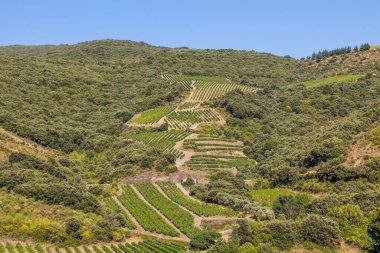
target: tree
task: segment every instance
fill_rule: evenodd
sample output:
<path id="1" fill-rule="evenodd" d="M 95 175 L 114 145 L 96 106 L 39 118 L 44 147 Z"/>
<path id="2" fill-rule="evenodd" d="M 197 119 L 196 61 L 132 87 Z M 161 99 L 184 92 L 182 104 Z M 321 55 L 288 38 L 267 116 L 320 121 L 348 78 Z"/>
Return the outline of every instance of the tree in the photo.
<path id="1" fill-rule="evenodd" d="M 209 252 L 210 253 L 235 253 L 239 252 L 239 241 L 237 240 L 231 240 L 227 241 L 223 240 L 220 240 L 216 242 L 214 246 Z"/>
<path id="2" fill-rule="evenodd" d="M 295 197 L 292 195 L 280 195 L 273 203 L 273 210 L 276 216 L 277 217 L 281 215 L 282 213 L 288 219 L 294 219 L 298 216 L 299 212 L 299 209 L 297 205 Z"/>
<path id="3" fill-rule="evenodd" d="M 65 232 L 71 235 L 75 238 L 80 239 L 83 237 L 82 232 L 80 231 L 82 226 L 82 222 L 76 218 L 73 217 L 66 220 L 65 228 Z"/>
<path id="4" fill-rule="evenodd" d="M 370 49 L 370 45 L 367 43 L 365 43 L 361 45 L 359 49 L 361 51 L 366 51 Z"/>
<path id="5" fill-rule="evenodd" d="M 250 243 L 251 242 L 248 242 L 244 243 L 241 247 L 240 245 L 239 252 L 240 253 L 258 253 L 258 252 L 257 248 Z"/>
<path id="6" fill-rule="evenodd" d="M 273 239 L 273 245 L 277 247 L 282 250 L 290 249 L 293 245 L 294 246 L 299 239 L 298 231 L 296 223 L 294 221 L 286 220 L 275 220 L 270 222 L 266 225 L 266 226 Z"/>
<path id="7" fill-rule="evenodd" d="M 310 214 L 300 223 L 300 232 L 304 240 L 313 242 L 319 245 L 323 246 L 334 247 L 338 245 L 340 241 L 340 233 L 337 223 L 329 219 L 319 215 Z"/>
<path id="8" fill-rule="evenodd" d="M 239 239 L 240 241 L 240 243 L 243 244 L 247 242 L 251 242 L 253 236 L 252 229 L 249 222 L 248 221 L 244 219 L 245 220 L 238 220 L 239 227 L 233 229 L 233 236 Z"/>
<path id="9" fill-rule="evenodd" d="M 369 226 L 368 231 L 369 236 L 372 238 L 373 242 L 373 246 L 371 250 L 369 251 L 372 253 L 376 253 L 380 252 L 380 212 L 378 216 L 373 222 L 373 223 Z"/>
<path id="10" fill-rule="evenodd" d="M 206 231 L 203 231 L 195 236 L 195 237 L 191 239 L 190 243 L 190 247 L 193 249 L 198 250 L 207 250 L 211 245 L 215 243 L 215 242 L 220 236 L 218 233 Z"/>

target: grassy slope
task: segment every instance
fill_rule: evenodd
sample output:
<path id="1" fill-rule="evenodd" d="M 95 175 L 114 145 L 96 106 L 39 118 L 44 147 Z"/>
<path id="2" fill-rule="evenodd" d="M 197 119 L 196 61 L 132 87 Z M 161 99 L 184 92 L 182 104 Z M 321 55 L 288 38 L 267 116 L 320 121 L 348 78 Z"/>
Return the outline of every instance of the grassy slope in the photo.
<path id="1" fill-rule="evenodd" d="M 89 213 L 85 213 L 62 206 L 58 205 L 48 205 L 40 201 L 35 201 L 32 199 L 24 197 L 15 193 L 9 193 L 0 189 L 0 207 L 1 219 L 0 234 L 1 236 L 10 235 L 20 237 L 24 239 L 28 238 L 32 238 L 36 240 L 41 240 L 42 238 L 38 232 L 43 233 L 43 231 L 50 233 L 49 237 L 52 238 L 62 236 L 64 233 L 64 227 L 63 225 L 68 218 L 76 217 L 82 221 L 84 225 L 83 229 L 87 230 L 91 227 L 93 223 L 99 220 L 99 216 Z"/>
<path id="2" fill-rule="evenodd" d="M 335 83 L 340 83 L 353 81 L 357 81 L 360 78 L 365 76 L 361 74 L 347 74 L 349 75 L 344 75 L 314 80 L 307 81 L 289 84 L 290 85 L 286 85 L 286 87 L 292 87 L 300 85 L 304 85 L 307 88 L 313 88 L 328 85 Z"/>

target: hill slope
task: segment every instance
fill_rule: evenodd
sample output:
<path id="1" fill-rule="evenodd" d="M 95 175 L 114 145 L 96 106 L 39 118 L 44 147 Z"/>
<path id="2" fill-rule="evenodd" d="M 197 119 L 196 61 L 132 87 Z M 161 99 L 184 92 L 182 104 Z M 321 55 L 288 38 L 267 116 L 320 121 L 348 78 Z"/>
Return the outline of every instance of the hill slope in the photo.
<path id="1" fill-rule="evenodd" d="M 269 247 L 287 250 L 299 244 L 324 252 L 339 245 L 340 239 L 368 251 L 377 244 L 371 232 L 378 225 L 380 173 L 378 157 L 359 158 L 361 163 L 348 162 L 353 142 L 361 133 L 370 132 L 368 138 L 359 143 L 376 143 L 377 133 L 380 111 L 379 49 L 323 58 L 321 61 L 299 60 L 255 52 L 228 50 L 202 50 L 156 47 L 143 43 L 110 40 L 88 42 L 72 45 L 26 47 L 22 46 L 0 47 L 0 127 L 4 128 L 0 136 L 0 186 L 10 208 L 5 211 L 14 216 L 23 203 L 40 210 L 26 214 L 18 225 L 7 216 L 0 228 L 1 235 L 69 244 L 123 239 L 128 228 L 123 211 L 129 210 L 138 217 L 138 231 L 145 233 L 143 227 L 152 226 L 152 217 L 158 217 L 171 226 L 175 235 L 179 231 L 196 236 L 188 231 L 194 228 L 181 222 L 183 209 L 162 194 L 162 204 L 150 198 L 148 194 L 137 194 L 133 200 L 141 206 L 149 205 L 151 216 L 138 212 L 130 205 L 122 206 L 115 202 L 123 193 L 119 180 L 128 177 L 130 183 L 140 174 L 172 180 L 177 175 L 182 179 L 191 175 L 205 179 L 186 189 L 199 201 L 212 202 L 246 214 L 251 225 L 257 230 L 249 237 L 257 250 Z M 264 207 L 253 198 L 261 199 L 263 193 L 273 196 L 272 206 Z M 41 226 L 45 236 L 53 228 L 57 237 L 40 237 Z M 48 211 L 46 225 L 40 217 L 42 209 Z M 185 221 L 190 223 L 200 220 L 189 216 Z M 144 191 L 143 186 L 132 187 L 135 192 Z M 58 219 L 56 213 L 62 207 L 62 213 Z M 71 228 L 77 226 L 81 228 L 72 233 Z M 34 222 L 22 226 L 29 219 Z M 332 238 L 325 242 L 319 238 Z M 309 231 L 310 226 L 317 230 Z"/>

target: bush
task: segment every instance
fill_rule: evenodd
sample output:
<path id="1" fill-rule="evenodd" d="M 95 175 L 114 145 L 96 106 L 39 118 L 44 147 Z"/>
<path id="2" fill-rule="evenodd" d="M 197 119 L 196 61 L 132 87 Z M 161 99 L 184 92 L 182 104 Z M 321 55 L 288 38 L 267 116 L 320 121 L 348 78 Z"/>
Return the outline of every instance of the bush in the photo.
<path id="1" fill-rule="evenodd" d="M 266 227 L 269 231 L 269 232 L 272 236 L 273 240 L 273 245 L 277 247 L 282 250 L 290 249 L 293 246 L 299 241 L 298 230 L 297 226 L 295 222 L 286 220 L 287 221 L 272 221 L 267 224 Z"/>
<path id="2" fill-rule="evenodd" d="M 193 249 L 198 250 L 207 250 L 210 246 L 214 244 L 215 242 L 220 236 L 218 233 L 206 231 L 203 231 L 195 236 L 195 237 L 191 239 L 190 243 L 190 247 Z"/>
<path id="3" fill-rule="evenodd" d="M 373 246 L 370 252 L 376 253 L 380 252 L 380 213 L 378 216 L 369 227 L 368 230 L 368 232 L 373 241 Z"/>
<path id="4" fill-rule="evenodd" d="M 319 245 L 323 246 L 334 247 L 338 245 L 340 241 L 340 235 L 339 237 L 340 232 L 337 224 L 333 221 L 327 218 L 317 215 L 311 214 L 306 217 L 300 224 L 300 232 L 304 240 L 313 242 Z"/>
<path id="5" fill-rule="evenodd" d="M 282 195 L 277 198 L 273 203 L 273 210 L 277 218 L 281 215 L 286 215 L 284 216 L 288 219 L 293 219 L 293 220 L 297 217 L 299 213 L 299 209 L 296 202 L 296 198 L 292 195 Z"/>
<path id="6" fill-rule="evenodd" d="M 243 244 L 247 242 L 251 242 L 253 236 L 252 229 L 248 221 L 246 220 L 238 220 L 239 227 L 233 229 L 233 236 L 238 238 L 239 239 L 241 244 Z"/>
<path id="7" fill-rule="evenodd" d="M 81 221 L 75 218 L 70 218 L 66 221 L 65 228 L 65 232 L 71 235 L 75 238 L 80 239 L 83 237 L 81 230 L 80 232 L 82 225 L 83 225 Z"/>

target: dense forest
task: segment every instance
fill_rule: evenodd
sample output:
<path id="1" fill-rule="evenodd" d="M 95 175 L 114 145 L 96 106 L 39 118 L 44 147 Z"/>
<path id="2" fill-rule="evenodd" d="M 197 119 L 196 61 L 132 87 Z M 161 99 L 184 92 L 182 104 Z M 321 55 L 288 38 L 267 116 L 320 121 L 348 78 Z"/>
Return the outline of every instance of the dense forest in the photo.
<path id="1" fill-rule="evenodd" d="M 141 42 L 106 40 L 58 46 L 22 46 L 0 47 L 0 127 L 49 149 L 51 153 L 33 152 L 18 147 L 7 152 L 5 143 L 0 152 L 0 235 L 66 245 L 123 239 L 127 233 L 125 217 L 112 211 L 102 203 L 117 191 L 120 180 L 149 171 L 168 175 L 176 170 L 176 157 L 171 154 L 125 137 L 147 131 L 134 128 L 126 124 L 134 115 L 150 109 L 175 104 L 187 95 L 188 89 L 181 81 L 169 82 L 161 77 L 165 75 L 202 76 L 222 78 L 236 84 L 255 87 L 258 91 L 251 94 L 238 89 L 205 103 L 208 108 L 220 111 L 226 119 L 225 125 L 205 125 L 198 130 L 203 134 L 217 134 L 243 142 L 243 154 L 256 162 L 240 167 L 236 174 L 223 171 L 212 174 L 205 185 L 189 180 L 186 186 L 193 197 L 208 203 L 221 205 L 237 212 L 250 214 L 250 222 L 241 221 L 234 227 L 232 238 L 228 242 L 209 232 L 192 237 L 189 245 L 195 249 L 208 249 L 212 252 L 286 252 L 294 247 L 332 253 L 344 242 L 365 252 L 380 252 L 380 133 L 379 129 L 380 109 L 380 49 L 372 49 L 365 43 L 359 48 L 344 48 L 315 54 L 309 59 L 296 59 L 252 51 L 220 50 L 203 50 L 157 47 Z M 309 87 L 304 82 L 343 75 L 358 75 L 355 79 L 331 82 Z M 274 190 L 287 191 L 266 202 L 259 198 L 271 194 Z M 154 133 L 167 130 L 165 123 L 161 128 L 146 130 Z M 10 137 L 0 135 L 0 144 L 8 142 Z M 17 214 L 20 219 L 17 223 L 11 218 Z M 28 206 L 27 212 L 19 211 Z"/>

